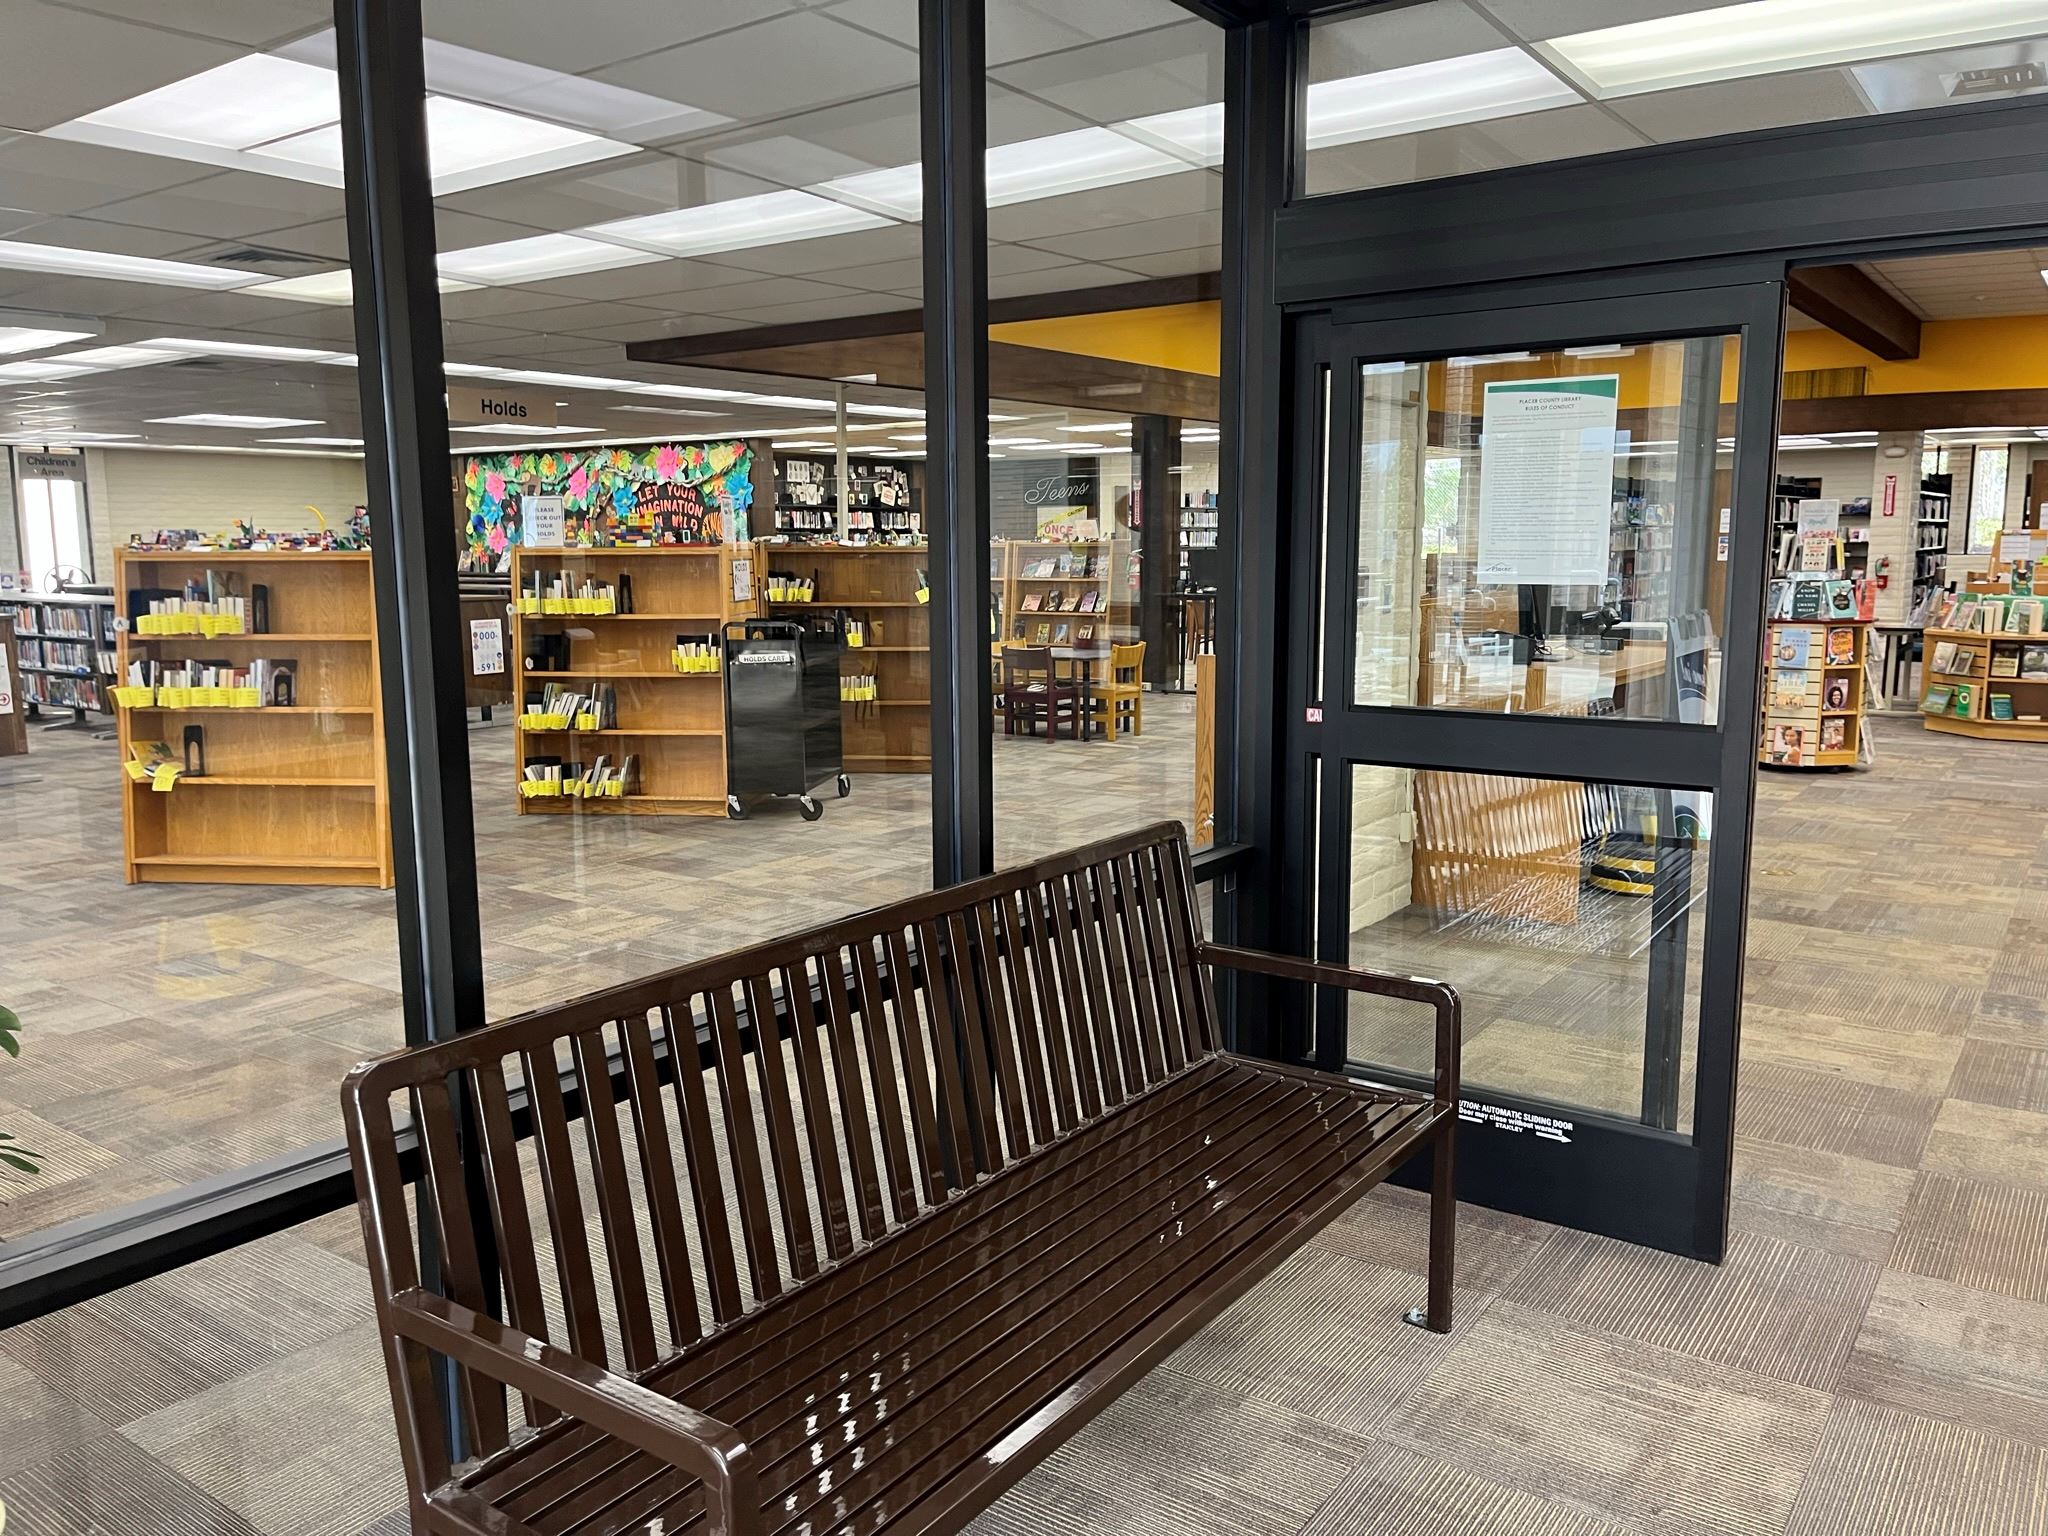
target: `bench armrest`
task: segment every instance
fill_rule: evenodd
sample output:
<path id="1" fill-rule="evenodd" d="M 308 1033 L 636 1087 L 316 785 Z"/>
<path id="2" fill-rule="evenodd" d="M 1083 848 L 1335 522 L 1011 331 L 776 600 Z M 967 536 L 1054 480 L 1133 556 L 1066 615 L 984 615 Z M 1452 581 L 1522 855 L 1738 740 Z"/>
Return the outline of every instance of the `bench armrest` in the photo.
<path id="1" fill-rule="evenodd" d="M 759 1507 L 751 1455 L 743 1438 L 732 1427 L 625 1378 L 426 1290 L 412 1289 L 393 1297 L 390 1322 L 397 1333 L 548 1405 L 663 1462 L 697 1477 L 705 1484 L 712 1536 L 745 1536 L 757 1529 Z"/>
<path id="2" fill-rule="evenodd" d="M 1443 982 L 1309 960 L 1203 941 L 1198 947 L 1196 960 L 1216 967 L 1417 1002 L 1431 1006 L 1436 1012 L 1435 1066 L 1432 1092 L 1436 1103 L 1455 1109 L 1458 1100 L 1463 1006 L 1456 990 Z"/>

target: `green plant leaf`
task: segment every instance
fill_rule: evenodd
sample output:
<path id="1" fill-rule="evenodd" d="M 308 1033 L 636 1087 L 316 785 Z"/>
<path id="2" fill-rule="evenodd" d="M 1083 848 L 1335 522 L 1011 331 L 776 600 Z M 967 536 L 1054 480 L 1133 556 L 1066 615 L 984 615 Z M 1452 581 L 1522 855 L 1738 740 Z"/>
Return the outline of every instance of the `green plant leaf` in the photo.
<path id="1" fill-rule="evenodd" d="M 16 1037 L 22 1026 L 18 1016 L 11 1010 L 0 1006 L 0 1050 L 4 1050 L 11 1057 L 18 1057 L 20 1053 L 20 1046 Z"/>
<path id="2" fill-rule="evenodd" d="M 40 1171 L 37 1160 L 41 1154 L 0 1150 L 0 1163 L 26 1174 L 34 1174 Z"/>

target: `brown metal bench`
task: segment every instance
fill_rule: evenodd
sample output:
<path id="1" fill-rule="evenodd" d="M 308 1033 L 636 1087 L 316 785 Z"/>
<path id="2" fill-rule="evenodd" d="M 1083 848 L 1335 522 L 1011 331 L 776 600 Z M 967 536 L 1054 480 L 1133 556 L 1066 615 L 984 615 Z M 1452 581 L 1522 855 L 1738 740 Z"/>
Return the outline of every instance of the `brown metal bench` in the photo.
<path id="1" fill-rule="evenodd" d="M 955 1532 L 1123 1389 L 1421 1146 L 1434 1146 L 1427 1325 L 1450 1328 L 1459 1011 L 1444 985 L 1205 944 L 1180 827 L 1169 823 L 357 1067 L 342 1092 L 415 1530 L 469 1536 L 816 1536 Z M 1434 1095 L 1373 1086 L 1222 1053 L 1210 972 L 1226 970 L 1419 1001 L 1437 1010 Z M 410 1112 L 423 1178 L 420 1206 L 442 1252 L 439 1290 L 421 1286 L 393 1103 Z M 468 1189 L 480 1189 L 502 1264 L 502 1322 L 490 1316 Z M 435 1356 L 453 1361 L 452 1430 L 436 1396 Z M 466 1181 L 457 1126 L 472 1115 L 477 1149 Z"/>

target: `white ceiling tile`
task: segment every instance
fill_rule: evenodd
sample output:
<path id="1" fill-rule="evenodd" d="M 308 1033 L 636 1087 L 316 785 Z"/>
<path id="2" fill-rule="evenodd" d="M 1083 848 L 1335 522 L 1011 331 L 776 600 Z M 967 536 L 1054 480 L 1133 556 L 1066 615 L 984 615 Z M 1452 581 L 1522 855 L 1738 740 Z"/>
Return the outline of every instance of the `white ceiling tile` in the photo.
<path id="1" fill-rule="evenodd" d="M 992 66 L 1100 41 L 1120 35 L 1184 23 L 1188 13 L 1172 0 L 1117 0 L 1111 5 L 1098 0 L 993 0 L 987 7 L 986 57 Z M 917 27 L 916 0 L 843 0 L 834 14 L 889 35 L 915 36 Z"/>
<path id="2" fill-rule="evenodd" d="M 1698 12 L 1731 4 L 1734 0 L 1487 0 L 1492 14 L 1521 39 L 1535 41 L 1567 36 L 1580 32 Z"/>
<path id="3" fill-rule="evenodd" d="M 891 293 L 922 286 L 922 261 L 912 258 L 866 266 L 836 269 L 830 274 L 834 282 L 873 293 Z"/>
<path id="4" fill-rule="evenodd" d="M 748 280 L 745 272 L 704 262 L 678 258 L 547 282 L 521 285 L 544 299 L 628 300 L 659 305 L 670 295 L 695 292 Z"/>
<path id="5" fill-rule="evenodd" d="M 1150 277 L 1184 276 L 1208 272 L 1221 272 L 1221 252 L 1219 246 L 1203 246 L 1184 250 L 1118 258 L 1117 265 Z"/>
<path id="6" fill-rule="evenodd" d="M 1039 244 L 1078 259 L 1116 261 L 1128 256 L 1174 251 L 1198 245 L 1213 244 L 1221 239 L 1221 211 L 1215 210 L 1044 238 Z"/>
<path id="7" fill-rule="evenodd" d="M 891 296 L 873 292 L 836 298 L 767 306 L 736 312 L 731 318 L 755 324 L 805 324 L 842 318 L 896 312 L 904 307 Z"/>
<path id="8" fill-rule="evenodd" d="M 1129 283 L 1135 280 L 1131 272 L 1096 264 L 1076 263 L 1060 267 L 990 278 L 989 291 L 991 299 L 1008 298 Z"/>
<path id="9" fill-rule="evenodd" d="M 518 225 L 522 231 L 560 232 L 626 217 L 727 200 L 779 189 L 779 185 L 738 171 L 659 152 L 647 152 L 628 161 L 607 163 L 438 198 L 437 207 Z"/>
<path id="10" fill-rule="evenodd" d="M 768 305 L 847 297 L 849 290 L 835 285 L 798 277 L 777 276 L 725 285 L 711 291 L 694 295 L 684 307 L 694 313 L 710 315 L 734 315 Z"/>
<path id="11" fill-rule="evenodd" d="M 322 0 L 77 0 L 76 8 L 253 48 L 267 49 L 315 31 L 334 27 L 333 7 Z"/>
<path id="12" fill-rule="evenodd" d="M 751 328 L 756 322 L 741 320 L 728 316 L 679 313 L 662 316 L 650 316 L 646 324 L 625 323 L 592 331 L 587 335 L 622 346 L 631 342 L 669 337 L 711 334 Z M 646 403 L 659 404 L 660 400 L 650 398 Z"/>
<path id="13" fill-rule="evenodd" d="M 1522 115 L 1489 122 L 1318 149 L 1308 155 L 1307 191 L 1311 194 L 1456 176 L 1514 165 L 1609 152 L 1642 145 L 1644 137 L 1590 105 Z"/>
<path id="14" fill-rule="evenodd" d="M 705 260 L 705 265 L 731 269 L 736 281 L 751 275 L 832 275 L 840 268 L 918 256 L 921 251 L 921 232 L 917 225 L 897 224 L 807 240 L 721 253 Z"/>
<path id="15" fill-rule="evenodd" d="M 1100 124 L 1222 101 L 1223 33 L 1209 24 L 1191 17 L 1184 23 L 993 69 L 991 75 L 1007 84 Z"/>
<path id="16" fill-rule="evenodd" d="M 196 243 L 189 234 L 162 231 L 77 217 L 38 219 L 7 231 L 10 237 L 47 245 L 136 256 L 190 260 L 202 259 L 191 255 Z"/>
<path id="17" fill-rule="evenodd" d="M 340 213 L 345 205 L 341 189 L 240 172 L 227 172 L 165 191 L 134 196 L 103 205 L 95 213 L 105 220 L 189 233 L 195 236 L 242 238 L 265 231 L 294 226 Z"/>
<path id="18" fill-rule="evenodd" d="M 1001 241 L 1034 242 L 1052 236 L 1118 227 L 1135 222 L 1197 214 L 1221 208 L 1221 177 L 1212 171 L 1193 171 L 991 209 L 988 218 L 990 238 Z"/>
<path id="19" fill-rule="evenodd" d="M 590 72 L 597 78 L 658 96 L 688 95 L 689 104 L 743 122 L 915 84 L 919 75 L 914 35 L 908 46 L 834 21 L 824 12 L 792 13 L 675 48 L 645 53 Z"/>
<path id="20" fill-rule="evenodd" d="M 689 0 L 685 3 L 650 3 L 646 0 L 600 5 L 507 3 L 503 0 L 430 0 L 425 7 L 425 31 L 430 38 L 568 72 L 579 74 L 784 14 L 808 0 Z M 641 87 L 673 101 L 693 77 L 691 70 L 674 70 L 662 87 Z"/>
<path id="21" fill-rule="evenodd" d="M 9 0 L 4 14 L 4 46 L 0 46 L 0 116 L 10 128 L 39 131 L 230 61 L 246 50 L 226 44 L 32 0 Z"/>
<path id="22" fill-rule="evenodd" d="M 1798 74 L 1726 81 L 1618 99 L 1610 104 L 1619 115 L 1652 135 L 1657 142 L 1674 143 L 1724 134 L 1867 116 L 1870 109 L 1847 70 L 1831 69 Z"/>
<path id="23" fill-rule="evenodd" d="M 1310 80 L 1317 82 L 1360 75 L 1499 49 L 1507 41 L 1501 31 L 1461 0 L 1431 0 L 1427 3 L 1356 17 L 1319 22 L 1310 29 Z"/>
<path id="24" fill-rule="evenodd" d="M 162 158 L 26 135 L 0 142 L 0 207 L 31 210 L 44 216 L 85 212 L 136 193 L 204 182 L 216 173 L 212 170 Z"/>

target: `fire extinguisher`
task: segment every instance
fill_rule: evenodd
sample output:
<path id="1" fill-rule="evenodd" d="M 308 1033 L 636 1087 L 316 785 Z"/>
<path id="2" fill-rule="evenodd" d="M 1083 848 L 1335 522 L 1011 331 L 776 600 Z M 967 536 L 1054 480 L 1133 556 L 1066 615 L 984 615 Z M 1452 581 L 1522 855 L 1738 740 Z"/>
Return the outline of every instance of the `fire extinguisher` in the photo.
<path id="1" fill-rule="evenodd" d="M 1877 563 L 1874 575 L 1877 588 L 1881 591 L 1888 588 L 1891 563 L 1889 557 L 1880 557 Z"/>

